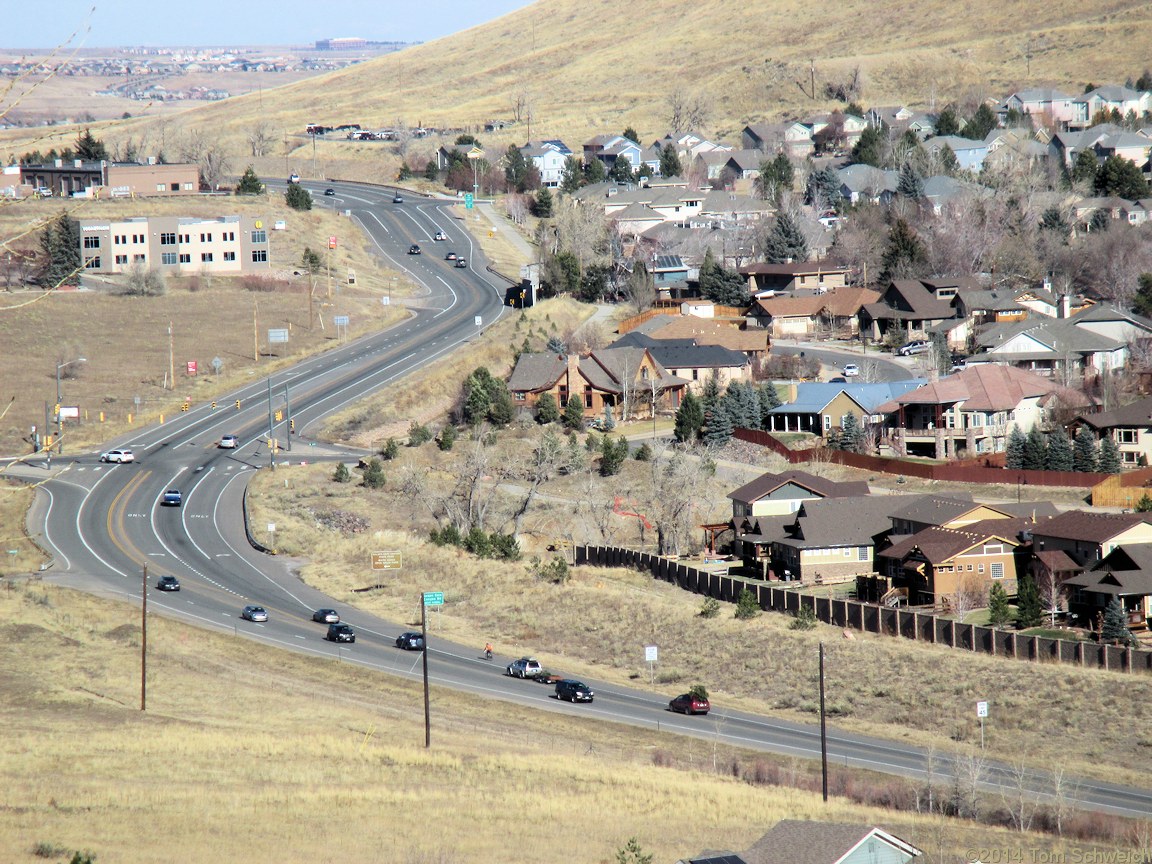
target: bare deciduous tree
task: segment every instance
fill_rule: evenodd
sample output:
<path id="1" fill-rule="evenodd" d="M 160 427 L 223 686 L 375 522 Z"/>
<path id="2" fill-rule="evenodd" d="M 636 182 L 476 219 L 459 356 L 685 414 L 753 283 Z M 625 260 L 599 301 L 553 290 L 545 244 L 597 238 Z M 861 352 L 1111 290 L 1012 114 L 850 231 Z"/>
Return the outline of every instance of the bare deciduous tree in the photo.
<path id="1" fill-rule="evenodd" d="M 592 265 L 609 263 L 610 257 L 609 226 L 602 206 L 592 202 L 585 202 L 565 196 L 554 209 L 554 214 L 550 224 L 554 232 L 554 241 L 557 249 L 569 252 L 576 258 L 582 272 Z"/>
<path id="2" fill-rule="evenodd" d="M 1029 786 L 1030 771 L 1023 760 L 1014 760 L 1007 768 L 1007 782 L 1001 785 L 1001 797 L 1016 830 L 1023 832 L 1030 830 L 1036 808 L 1035 796 Z"/>
<path id="3" fill-rule="evenodd" d="M 958 579 L 956 590 L 947 598 L 952 612 L 963 623 L 967 614 L 978 608 L 983 608 L 986 604 L 988 585 L 976 573 L 966 573 Z"/>
<path id="4" fill-rule="evenodd" d="M 269 149 L 275 140 L 274 130 L 269 122 L 261 121 L 249 131 L 247 139 L 252 157 L 262 157 L 267 155 Z"/>
<path id="5" fill-rule="evenodd" d="M 672 134 L 701 129 L 705 127 L 711 115 L 711 106 L 709 101 L 702 93 L 690 93 L 681 88 L 676 88 L 668 98 L 668 127 Z"/>
<path id="6" fill-rule="evenodd" d="M 709 487 L 715 473 L 715 464 L 705 449 L 699 447 L 689 452 L 665 448 L 654 454 L 648 464 L 649 470 L 638 495 L 646 516 L 652 524 L 657 534 L 657 553 L 678 555 L 688 551 L 690 540 L 701 518 L 697 503 L 709 499 Z"/>
<path id="7" fill-rule="evenodd" d="M 553 479 L 566 464 L 566 452 L 560 439 L 551 429 L 546 429 L 535 446 L 520 463 L 512 469 L 527 485 L 523 500 L 516 510 L 513 517 L 514 524 L 513 533 L 518 540 L 522 531 L 523 520 L 541 485 Z"/>
<path id="8" fill-rule="evenodd" d="M 527 118 L 531 118 L 531 109 L 528 95 L 525 91 L 520 91 L 511 98 L 511 108 L 513 119 L 516 124 L 520 124 Z"/>
<path id="9" fill-rule="evenodd" d="M 529 208 L 527 201 L 525 196 L 511 192 L 506 198 L 506 211 L 511 221 L 516 225 L 521 226 L 525 223 Z"/>
<path id="10" fill-rule="evenodd" d="M 985 777 L 986 769 L 985 757 L 982 751 L 971 746 L 966 754 L 958 754 L 954 759 L 952 801 L 954 811 L 962 817 L 976 820 L 980 814 L 980 804 L 979 793 Z"/>

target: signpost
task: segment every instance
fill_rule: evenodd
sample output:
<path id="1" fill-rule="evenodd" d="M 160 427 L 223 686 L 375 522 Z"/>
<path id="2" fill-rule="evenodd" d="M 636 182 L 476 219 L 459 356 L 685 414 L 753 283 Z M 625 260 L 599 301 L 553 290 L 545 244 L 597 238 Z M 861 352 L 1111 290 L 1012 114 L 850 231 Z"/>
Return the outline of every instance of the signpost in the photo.
<path id="1" fill-rule="evenodd" d="M 371 568 L 375 571 L 381 571 L 398 570 L 402 569 L 402 553 L 398 550 L 382 551 L 371 553 Z"/>
<path id="2" fill-rule="evenodd" d="M 194 360 L 189 360 L 186 364 L 186 370 L 188 376 L 196 376 L 198 369 L 198 361 Z"/>
<path id="3" fill-rule="evenodd" d="M 444 603 L 444 596 L 443 592 L 424 592 L 422 596 L 423 598 L 423 606 L 442 606 Z"/>
<path id="4" fill-rule="evenodd" d="M 989 703 L 986 701 L 980 701 L 976 702 L 977 716 L 979 718 L 981 733 L 981 747 L 983 751 L 985 745 L 984 736 L 984 720 L 988 717 Z"/>
<path id="5" fill-rule="evenodd" d="M 425 723 L 425 747 L 430 749 L 430 712 L 429 689 L 428 660 L 427 625 L 427 607 L 432 606 L 442 606 L 444 601 L 443 592 L 423 592 L 421 600 L 421 629 L 423 649 L 422 653 L 423 675 L 423 688 Z"/>
<path id="6" fill-rule="evenodd" d="M 465 206 L 467 210 L 472 210 L 474 207 L 474 193 L 466 193 L 464 197 L 465 201 Z"/>
<path id="7" fill-rule="evenodd" d="M 269 344 L 286 344 L 289 340 L 289 330 L 286 328 L 270 328 L 268 331 L 268 340 Z"/>
<path id="8" fill-rule="evenodd" d="M 337 315 L 333 317 L 333 322 L 339 336 L 342 327 L 344 331 L 343 337 L 347 338 L 347 331 L 350 321 L 350 317 L 347 315 Z"/>
<path id="9" fill-rule="evenodd" d="M 654 683 L 654 666 L 658 659 L 658 646 L 653 645 L 645 647 L 645 661 L 649 664 L 650 674 L 650 683 Z"/>

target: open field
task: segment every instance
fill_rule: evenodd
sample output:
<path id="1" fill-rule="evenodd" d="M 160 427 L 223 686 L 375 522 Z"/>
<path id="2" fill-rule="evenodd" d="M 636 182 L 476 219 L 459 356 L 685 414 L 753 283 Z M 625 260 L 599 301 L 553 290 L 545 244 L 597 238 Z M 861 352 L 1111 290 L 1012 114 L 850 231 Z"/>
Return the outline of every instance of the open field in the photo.
<path id="1" fill-rule="evenodd" d="M 171 215 L 211 217 L 232 214 L 247 214 L 288 223 L 286 231 L 270 231 L 272 269 L 267 284 L 247 277 L 198 274 L 169 279 L 165 297 L 117 296 L 114 286 L 86 278 L 95 290 L 75 292 L 17 291 L 0 296 L 0 402 L 10 406 L 0 422 L 0 455 L 27 453 L 32 449 L 25 439 L 32 424 L 44 429 L 46 413 L 54 402 L 56 364 L 84 357 L 87 361 L 61 370 L 63 404 L 81 408 L 81 424 L 65 428 L 66 447 L 86 446 L 115 437 L 135 425 L 155 422 L 161 414 L 171 414 L 185 398 L 199 403 L 287 363 L 337 344 L 332 315 L 350 315 L 349 336 L 354 338 L 402 319 L 402 306 L 383 306 L 379 299 L 389 292 L 402 302 L 413 287 L 402 274 L 384 266 L 357 225 L 322 205 L 304 213 L 287 209 L 280 194 L 249 197 L 81 201 L 67 201 L 70 214 L 77 218 Z M 49 199 L 0 205 L 0 239 L 28 233 L 15 242 L 18 248 L 37 248 L 39 227 L 60 214 L 63 203 Z M 331 284 L 324 268 L 315 279 L 314 309 L 327 323 L 309 322 L 309 284 L 299 265 L 305 246 L 319 251 L 323 261 L 329 236 L 338 236 L 339 248 L 331 253 Z M 290 343 L 270 353 L 265 338 L 269 327 L 290 327 Z M 169 326 L 171 322 L 176 385 L 169 386 Z M 211 372 L 215 356 L 224 361 L 219 381 Z M 186 362 L 197 360 L 199 375 L 185 375 Z M 347 271 L 355 270 L 356 285 L 347 284 Z"/>
<path id="2" fill-rule="evenodd" d="M 835 797 L 825 806 L 816 794 L 736 779 L 733 774 L 767 773 L 765 760 L 707 742 L 582 720 L 571 711 L 551 715 L 432 689 L 433 749 L 424 750 L 420 686 L 329 660 L 310 659 L 153 617 L 149 625 L 148 712 L 139 712 L 139 610 L 35 582 L 0 591 L 0 716 L 6 731 L 0 749 L 0 840 L 6 862 L 68 861 L 73 850 L 91 850 L 99 861 L 133 864 L 178 858 L 186 864 L 211 864 L 234 857 L 239 848 L 250 862 L 387 860 L 410 864 L 610 862 L 631 835 L 661 863 L 713 848 L 745 849 L 781 817 L 878 824 L 925 849 L 929 862 L 954 862 L 970 847 L 1066 849 L 1068 841 L 855 805 Z M 802 772 L 804 767 L 783 762 L 783 774 Z"/>

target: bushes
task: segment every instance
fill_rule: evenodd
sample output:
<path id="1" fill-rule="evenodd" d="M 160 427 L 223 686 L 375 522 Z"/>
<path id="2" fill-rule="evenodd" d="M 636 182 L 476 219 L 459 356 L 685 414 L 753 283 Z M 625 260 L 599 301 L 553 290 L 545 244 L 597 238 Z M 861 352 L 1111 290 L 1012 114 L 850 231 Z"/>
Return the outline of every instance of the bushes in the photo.
<path id="1" fill-rule="evenodd" d="M 449 524 L 437 529 L 432 529 L 429 534 L 429 539 L 435 546 L 456 546 L 480 558 L 513 561 L 520 560 L 521 550 L 514 536 L 497 532 L 488 533 L 474 526 L 465 536 L 455 524 Z"/>
<path id="2" fill-rule="evenodd" d="M 351 474 L 346 464 L 342 462 L 338 463 L 333 476 L 333 481 L 340 483 L 346 483 L 351 481 Z"/>
<path id="3" fill-rule="evenodd" d="M 789 629 L 794 630 L 810 630 L 815 628 L 817 623 L 817 619 L 814 608 L 811 605 L 801 604 L 793 616 L 793 620 L 789 624 Z"/>
<path id="4" fill-rule="evenodd" d="M 544 562 L 536 556 L 532 559 L 530 568 L 534 578 L 540 581 L 546 581 L 556 584 L 565 584 L 571 577 L 569 565 L 563 557 L 555 556 L 548 562 Z"/>
<path id="5" fill-rule="evenodd" d="M 363 471 L 363 485 L 368 488 L 375 489 L 379 489 L 385 487 L 386 479 L 382 462 L 378 459 L 372 457 Z"/>
<path id="6" fill-rule="evenodd" d="M 433 439 L 432 431 L 425 425 L 412 421 L 408 430 L 408 447 L 418 447 Z"/>
<path id="7" fill-rule="evenodd" d="M 734 617 L 740 620 L 749 620 L 756 617 L 760 614 L 761 610 L 755 594 L 745 587 L 739 595 L 736 606 Z"/>
<path id="8" fill-rule="evenodd" d="M 707 597 L 703 602 L 699 614 L 701 618 L 710 619 L 718 617 L 720 610 L 720 604 L 718 600 L 712 597 Z"/>

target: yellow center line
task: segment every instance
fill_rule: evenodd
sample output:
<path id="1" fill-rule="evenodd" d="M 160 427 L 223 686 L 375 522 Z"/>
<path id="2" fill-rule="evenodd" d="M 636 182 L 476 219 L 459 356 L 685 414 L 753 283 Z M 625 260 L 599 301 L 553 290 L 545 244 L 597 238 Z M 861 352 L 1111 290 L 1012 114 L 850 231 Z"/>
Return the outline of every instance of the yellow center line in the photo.
<path id="1" fill-rule="evenodd" d="M 127 538 L 125 527 L 125 514 L 131 493 L 135 492 L 153 473 L 149 470 L 145 470 L 137 474 L 115 497 L 108 511 L 106 526 L 109 538 L 118 549 L 128 558 L 140 566 L 144 566 L 148 560 L 147 556 Z"/>

